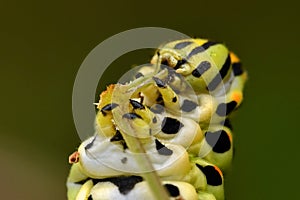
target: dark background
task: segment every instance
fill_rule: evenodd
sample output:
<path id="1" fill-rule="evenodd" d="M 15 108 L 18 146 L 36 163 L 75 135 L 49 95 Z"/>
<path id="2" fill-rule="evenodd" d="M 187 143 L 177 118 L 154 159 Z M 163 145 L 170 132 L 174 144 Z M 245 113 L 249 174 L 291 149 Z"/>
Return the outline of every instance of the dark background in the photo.
<path id="1" fill-rule="evenodd" d="M 137 27 L 150 26 L 170 28 L 192 36 L 211 38 L 220 41 L 225 41 L 227 45 L 241 57 L 250 77 L 246 87 L 245 100 L 234 121 L 234 129 L 236 153 L 232 172 L 226 184 L 226 193 L 229 200 L 278 199 L 296 199 L 299 194 L 299 161 L 298 157 L 299 135 L 298 123 L 299 101 L 299 34 L 299 7 L 292 0 L 280 1 L 185 1 L 170 2 L 150 1 L 91 1 L 17 1 L 1 2 L 0 13 L 0 67 L 1 114 L 0 121 L 0 189 L 1 199 L 50 199 L 66 199 L 65 182 L 69 171 L 68 155 L 74 151 L 80 142 L 73 123 L 71 103 L 72 89 L 77 70 L 88 53 L 103 40 L 122 31 Z M 123 67 L 146 62 L 152 54 L 149 50 L 149 55 L 129 56 L 121 61 Z M 110 72 L 118 71 L 119 63 Z M 99 83 L 104 87 L 108 79 Z"/>

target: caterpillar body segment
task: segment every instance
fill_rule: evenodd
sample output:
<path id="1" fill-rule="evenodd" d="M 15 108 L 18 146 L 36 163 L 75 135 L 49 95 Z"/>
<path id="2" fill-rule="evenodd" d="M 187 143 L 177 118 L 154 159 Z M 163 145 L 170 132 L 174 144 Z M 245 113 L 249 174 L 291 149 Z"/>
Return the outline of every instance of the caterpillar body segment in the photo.
<path id="1" fill-rule="evenodd" d="M 132 174 L 137 174 L 146 173 L 145 171 L 141 171 L 135 160 L 135 156 L 144 156 L 142 155 L 136 155 L 128 149 L 124 150 L 122 146 L 110 141 L 110 139 L 105 139 L 96 135 L 94 140 L 93 137 L 82 143 L 78 150 L 79 151 L 80 159 L 79 163 L 81 172 L 92 178 L 102 179 L 104 178 L 122 176 L 128 176 Z M 182 146 L 171 144 L 164 144 L 157 139 L 151 138 L 144 146 L 147 152 L 147 155 L 153 164 L 154 169 L 155 169 L 160 177 L 172 177 L 173 180 L 181 180 L 189 171 L 191 167 L 188 154 Z M 175 171 L 179 171 L 175 174 L 173 172 Z M 86 148 L 87 144 L 89 148 Z M 91 147 L 91 142 L 93 142 Z M 97 152 L 101 151 L 101 153 Z"/>
<path id="2" fill-rule="evenodd" d="M 206 189 L 207 192 L 213 194 L 216 199 L 224 200 L 224 180 L 222 171 L 215 165 L 213 165 L 210 163 L 202 159 L 197 158 L 195 159 L 192 158 L 193 161 L 196 165 L 206 177 L 207 188 Z"/>
<path id="3" fill-rule="evenodd" d="M 203 139 L 200 145 L 200 150 L 198 156 L 219 167 L 223 172 L 227 172 L 230 168 L 233 156 L 233 145 L 232 132 L 230 128 L 223 125 L 214 125 L 216 126 L 211 126 L 209 130 L 204 130 L 204 138 L 206 139 Z"/>
<path id="4" fill-rule="evenodd" d="M 76 179 L 69 178 L 67 185 L 69 187 L 69 191 L 68 195 L 69 199 L 85 199 L 89 198 L 96 199 L 113 199 L 117 198 L 132 199 L 134 197 L 149 197 L 149 199 L 154 199 L 149 191 L 149 187 L 148 185 L 139 174 L 132 173 L 113 176 L 110 173 L 106 178 L 105 176 L 100 178 L 89 173 L 88 176 L 80 176 L 83 174 L 87 173 L 86 169 L 81 166 L 82 162 L 74 163 L 70 177 L 76 177 L 79 173 L 80 178 Z M 182 177 L 175 177 L 174 175 L 168 176 L 163 176 L 161 173 L 162 184 L 166 187 L 170 194 L 170 199 L 178 199 L 179 197 L 185 199 L 198 199 L 198 193 L 209 193 L 209 196 L 215 196 L 219 199 L 221 199 L 223 188 L 223 182 L 219 183 L 219 182 L 214 183 L 214 180 L 209 180 L 213 177 L 219 179 L 223 179 L 222 176 L 218 170 L 214 170 L 214 166 L 196 158 L 190 160 L 189 172 Z M 177 172 L 182 169 L 181 162 L 174 165 L 178 165 L 178 169 L 171 169 Z M 85 155 L 80 153 L 82 159 L 84 159 Z M 105 174 L 107 172 L 101 171 Z M 213 170 L 209 169 L 210 166 Z"/>

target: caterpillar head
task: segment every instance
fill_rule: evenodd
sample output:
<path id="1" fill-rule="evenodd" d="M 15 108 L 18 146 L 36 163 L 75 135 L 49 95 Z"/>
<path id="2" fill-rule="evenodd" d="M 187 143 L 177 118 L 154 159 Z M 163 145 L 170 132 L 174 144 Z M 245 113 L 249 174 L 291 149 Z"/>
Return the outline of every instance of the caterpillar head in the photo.
<path id="1" fill-rule="evenodd" d="M 176 73 L 183 75 L 186 79 L 192 86 L 196 92 L 209 92 L 214 90 L 220 85 L 223 80 L 226 81 L 230 78 L 231 62 L 228 49 L 222 44 L 202 39 L 185 39 L 183 40 L 179 40 L 167 43 L 160 48 L 154 56 L 151 61 L 152 64 L 159 63 L 170 67 L 174 69 Z"/>

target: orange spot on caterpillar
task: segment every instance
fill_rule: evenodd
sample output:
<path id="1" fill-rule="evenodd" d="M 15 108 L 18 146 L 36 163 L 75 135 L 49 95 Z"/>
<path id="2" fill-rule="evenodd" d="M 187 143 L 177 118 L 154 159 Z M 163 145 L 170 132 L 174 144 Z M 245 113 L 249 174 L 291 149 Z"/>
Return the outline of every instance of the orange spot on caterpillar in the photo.
<path id="1" fill-rule="evenodd" d="M 216 166 L 214 166 L 215 170 L 219 173 L 223 180 L 223 174 L 221 170 Z"/>
<path id="2" fill-rule="evenodd" d="M 235 63 L 240 62 L 239 58 L 232 52 L 230 52 L 231 63 Z"/>
<path id="3" fill-rule="evenodd" d="M 242 94 L 239 92 L 233 92 L 232 96 L 230 97 L 239 104 L 240 104 L 240 103 L 242 100 Z"/>
<path id="4" fill-rule="evenodd" d="M 228 136 L 231 143 L 232 143 L 232 135 L 228 133 L 227 134 Z"/>

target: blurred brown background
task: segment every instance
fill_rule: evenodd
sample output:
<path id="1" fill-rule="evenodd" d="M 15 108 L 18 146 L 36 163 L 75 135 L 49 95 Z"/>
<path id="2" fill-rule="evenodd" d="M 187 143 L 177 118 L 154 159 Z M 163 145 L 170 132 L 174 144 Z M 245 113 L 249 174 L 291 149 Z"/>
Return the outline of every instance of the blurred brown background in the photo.
<path id="1" fill-rule="evenodd" d="M 205 37 L 223 41 L 242 58 L 244 65 L 248 70 L 250 78 L 246 88 L 245 101 L 233 123 L 234 127 L 236 152 L 233 169 L 226 185 L 226 193 L 229 200 L 278 199 L 297 199 L 299 182 L 299 157 L 298 153 L 299 139 L 298 119 L 299 105 L 299 34 L 299 5 L 290 0 L 282 1 L 223 1 L 179 1 L 175 2 L 149 1 L 112 1 L 104 2 L 92 0 L 84 1 L 12 1 L 1 2 L 0 13 L 0 82 L 1 99 L 0 132 L 0 199 L 28 200 L 43 199 L 47 200 L 66 199 L 65 183 L 69 168 L 68 155 L 73 152 L 80 142 L 73 123 L 71 105 L 72 86 L 78 69 L 83 60 L 92 49 L 102 41 L 115 34 L 128 29 L 146 26 L 154 26 L 170 28 L 192 36 Z M 150 54 L 142 53 L 123 57 L 116 61 L 107 73 L 118 71 L 118 67 L 144 63 L 150 58 L 152 51 L 146 51 Z M 100 81 L 100 88 L 104 86 L 116 77 L 112 77 Z"/>

